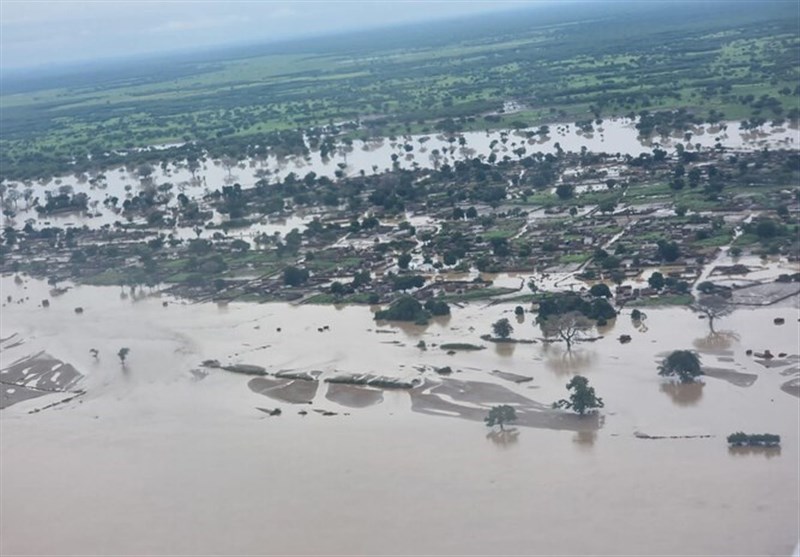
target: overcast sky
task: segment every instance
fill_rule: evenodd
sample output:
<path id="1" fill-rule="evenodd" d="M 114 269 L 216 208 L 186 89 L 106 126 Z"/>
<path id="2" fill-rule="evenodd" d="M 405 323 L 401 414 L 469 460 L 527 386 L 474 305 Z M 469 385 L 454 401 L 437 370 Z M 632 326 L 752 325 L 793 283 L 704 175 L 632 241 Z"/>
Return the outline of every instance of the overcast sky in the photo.
<path id="1" fill-rule="evenodd" d="M 0 65 L 4 69 L 63 65 L 67 63 L 242 43 L 267 42 L 281 39 L 331 33 L 411 22 L 453 18 L 458 16 L 512 9 L 546 2 L 533 0 L 501 1 L 461 1 L 457 0 L 419 1 L 376 0 L 363 2 L 352 1 L 180 0 L 122 0 L 48 0 L 0 0 Z"/>

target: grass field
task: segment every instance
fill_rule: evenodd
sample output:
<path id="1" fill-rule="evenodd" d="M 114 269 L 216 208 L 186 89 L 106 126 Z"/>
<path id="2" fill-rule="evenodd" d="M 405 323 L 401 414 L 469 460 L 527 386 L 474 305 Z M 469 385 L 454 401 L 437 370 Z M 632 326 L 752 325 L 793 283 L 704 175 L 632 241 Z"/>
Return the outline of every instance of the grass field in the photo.
<path id="1" fill-rule="evenodd" d="M 8 177 L 29 176 L 93 153 L 172 142 L 193 141 L 206 145 L 257 141 L 265 134 L 359 119 L 365 125 L 357 134 L 368 135 L 512 127 L 688 107 L 704 119 L 714 109 L 713 118 L 762 118 L 768 120 L 797 115 L 800 42 L 796 9 L 790 2 L 717 4 L 639 4 L 567 5 L 552 9 L 520 11 L 456 23 L 431 24 L 255 48 L 223 51 L 213 56 L 169 58 L 163 61 L 98 68 L 90 73 L 50 76 L 4 77 L 0 104 L 2 171 Z M 510 115 L 502 112 L 503 102 L 514 100 L 523 109 Z"/>

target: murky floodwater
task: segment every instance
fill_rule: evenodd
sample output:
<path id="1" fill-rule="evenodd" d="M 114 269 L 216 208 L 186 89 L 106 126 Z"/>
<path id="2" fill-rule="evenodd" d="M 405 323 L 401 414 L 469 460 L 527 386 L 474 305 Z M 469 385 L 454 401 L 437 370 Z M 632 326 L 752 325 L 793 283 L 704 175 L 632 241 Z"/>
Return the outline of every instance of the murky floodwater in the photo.
<path id="1" fill-rule="evenodd" d="M 193 177 L 184 161 L 155 167 L 145 181 L 156 185 L 173 184 L 171 205 L 179 193 L 198 199 L 209 192 L 236 181 L 246 188 L 252 187 L 261 178 L 274 182 L 292 173 L 301 178 L 310 172 L 333 179 L 338 171 L 350 176 L 383 172 L 392 168 L 432 168 L 477 156 L 487 157 L 493 153 L 501 161 L 506 155 L 512 159 L 538 152 L 555 153 L 559 147 L 568 152 L 579 152 L 584 148 L 591 152 L 621 153 L 636 156 L 660 147 L 673 152 L 679 143 L 689 150 L 712 148 L 718 143 L 728 149 L 795 148 L 800 144 L 800 133 L 796 128 L 764 126 L 754 131 L 742 131 L 736 121 L 716 126 L 695 126 L 688 136 L 682 132 L 667 136 L 639 137 L 633 120 L 621 118 L 606 120 L 591 133 L 583 133 L 572 124 L 552 125 L 548 135 L 529 138 L 525 134 L 536 129 L 507 132 L 468 132 L 458 135 L 465 140 L 463 147 L 456 138 L 442 135 L 412 136 L 353 142 L 352 147 L 343 147 L 323 159 L 317 150 L 304 157 L 254 159 L 227 166 L 220 161 L 207 160 Z M 15 222 L 20 223 L 37 216 L 30 204 L 37 196 L 44 205 L 46 191 L 56 192 L 61 187 L 70 186 L 76 192 L 85 192 L 90 197 L 90 210 L 83 214 L 54 215 L 47 218 L 54 226 L 78 225 L 98 228 L 126 218 L 103 204 L 108 197 L 117 197 L 120 208 L 125 198 L 137 194 L 143 182 L 135 169 L 118 168 L 106 171 L 92 183 L 72 176 L 63 176 L 45 183 L 11 184 L 19 193 Z M 305 222 L 287 224 L 271 223 L 269 227 L 259 231 L 287 233 L 294 227 L 304 228 Z M 5 226 L 5 216 L 0 215 L 0 225 Z M 215 221 L 221 221 L 221 215 L 215 215 Z M 25 189 L 31 190 L 26 201 Z M 406 144 L 413 150 L 406 151 Z"/>
<path id="2" fill-rule="evenodd" d="M 710 338 L 706 322 L 684 309 L 649 309 L 644 324 L 634 325 L 625 311 L 597 342 L 579 344 L 570 355 L 557 345 L 530 344 L 495 345 L 479 340 L 497 318 L 509 317 L 519 338 L 540 338 L 528 315 L 519 324 L 510 305 L 470 304 L 425 327 L 375 324 L 369 308 L 239 304 L 186 304 L 165 298 L 121 298 L 119 288 L 75 287 L 56 299 L 49 296 L 47 284 L 32 279 L 19 286 L 8 276 L 0 281 L 1 296 L 30 301 L 3 306 L 0 338 L 17 332 L 26 342 L 0 353 L 0 368 L 41 349 L 77 367 L 87 394 L 75 401 L 32 415 L 26 413 L 62 397 L 53 395 L 19 403 L 0 413 L 2 554 L 263 554 L 268 553 L 318 554 L 789 554 L 798 537 L 798 424 L 800 401 L 779 387 L 799 373 L 795 364 L 767 368 L 744 350 L 799 354 L 797 299 L 764 309 L 739 310 L 715 323 L 721 334 Z M 326 397 L 327 384 L 321 383 L 311 406 L 280 403 L 248 388 L 250 377 L 213 369 L 201 381 L 190 371 L 209 358 L 279 369 L 320 370 L 324 377 L 343 372 L 368 372 L 410 379 L 441 380 L 430 368 L 451 366 L 453 380 L 494 383 L 544 405 L 564 396 L 564 385 L 573 373 L 585 374 L 606 402 L 601 430 L 579 432 L 520 427 L 515 435 L 490 436 L 481 422 L 412 413 L 409 393 L 386 391 L 379 403 L 363 408 L 342 407 Z M 705 378 L 702 386 L 668 385 L 656 375 L 656 365 L 666 351 L 686 348 L 700 349 L 704 365 L 730 373 Z M 781 452 L 730 453 L 723 437 L 739 430 L 781 434 Z M 449 341 L 485 344 L 484 351 L 450 354 L 436 346 Z M 518 385 L 492 374 L 492 369 L 534 377 Z M 657 436 L 713 436 L 688 439 L 639 439 L 635 433 Z M 749 388 L 736 383 L 736 374 L 758 376 Z M 124 369 L 115 355 L 123 345 L 131 349 Z M 256 407 L 281 408 L 283 415 L 270 418 Z M 633 341 L 622 346 L 615 338 L 629 333 Z M 52 299 L 50 308 L 36 307 L 44 297 Z M 785 317 L 786 325 L 773 325 L 775 316 Z M 336 412 L 326 417 L 312 410 Z"/>

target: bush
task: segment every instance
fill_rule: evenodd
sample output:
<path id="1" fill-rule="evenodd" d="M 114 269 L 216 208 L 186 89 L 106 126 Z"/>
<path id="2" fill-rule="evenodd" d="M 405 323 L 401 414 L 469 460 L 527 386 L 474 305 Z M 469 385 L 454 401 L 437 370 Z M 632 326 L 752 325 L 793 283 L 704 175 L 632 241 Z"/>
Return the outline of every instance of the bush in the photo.
<path id="1" fill-rule="evenodd" d="M 407 275 L 402 276 L 392 276 L 393 290 L 407 290 L 413 288 L 418 288 L 423 286 L 425 282 L 425 278 L 419 275 Z"/>
<path id="2" fill-rule="evenodd" d="M 701 368 L 699 356 L 694 352 L 687 350 L 675 350 L 662 363 L 658 369 L 659 375 L 666 376 L 677 376 L 681 382 L 686 383 L 693 382 L 696 377 L 703 374 Z"/>
<path id="3" fill-rule="evenodd" d="M 595 320 L 603 319 L 610 320 L 616 318 L 616 312 L 609 302 L 603 298 L 596 298 L 590 301 L 584 299 L 577 294 L 573 293 L 558 293 L 549 295 L 540 302 L 537 316 L 537 320 L 540 324 L 552 315 L 560 315 L 575 311 L 580 313 L 589 318 Z"/>
<path id="4" fill-rule="evenodd" d="M 381 320 L 415 322 L 426 322 L 430 315 L 422 306 L 419 302 L 410 296 L 403 296 L 392 303 L 388 309 L 379 311 L 375 313 L 375 320 Z"/>
<path id="5" fill-rule="evenodd" d="M 609 298 L 613 297 L 610 288 L 606 284 L 602 283 L 594 284 L 590 289 L 590 294 L 595 297 Z"/>
<path id="6" fill-rule="evenodd" d="M 513 327 L 512 326 L 507 318 L 502 318 L 497 321 L 492 325 L 492 329 L 495 335 L 500 338 L 504 339 L 508 338 L 513 331 Z"/>
<path id="7" fill-rule="evenodd" d="M 737 432 L 727 436 L 727 442 L 732 445 L 737 446 L 778 446 L 781 440 L 779 435 L 773 434 L 746 434 L 743 432 Z"/>
<path id="8" fill-rule="evenodd" d="M 450 307 L 447 303 L 443 301 L 431 300 L 427 300 L 423 308 L 432 314 L 432 315 L 437 316 L 450 315 L 451 312 Z"/>
<path id="9" fill-rule="evenodd" d="M 310 274 L 308 270 L 299 268 L 293 266 L 289 266 L 284 270 L 283 277 L 284 284 L 288 286 L 298 286 L 304 284 L 308 279 Z"/>

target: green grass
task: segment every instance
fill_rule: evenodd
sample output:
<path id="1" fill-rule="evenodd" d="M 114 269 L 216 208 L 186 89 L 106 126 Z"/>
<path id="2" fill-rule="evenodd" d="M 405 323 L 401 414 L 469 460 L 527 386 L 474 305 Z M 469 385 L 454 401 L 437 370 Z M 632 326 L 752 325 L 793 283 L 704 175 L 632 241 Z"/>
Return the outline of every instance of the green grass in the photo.
<path id="1" fill-rule="evenodd" d="M 73 154 L 189 139 L 216 146 L 270 131 L 303 128 L 370 115 L 384 117 L 385 123 L 371 121 L 363 133 L 379 135 L 442 129 L 444 122 L 466 131 L 592 118 L 591 107 L 599 107 L 603 117 L 687 106 L 703 116 L 712 108 L 724 111 L 726 118 L 747 118 L 756 111 L 739 97 L 768 95 L 778 99 L 786 111 L 797 106 L 797 96 L 780 93 L 783 87 L 794 88 L 800 76 L 796 62 L 800 41 L 796 33 L 796 16 L 789 2 L 723 13 L 714 5 L 685 6 L 679 19 L 672 6 L 627 8 L 617 17 L 606 9 L 588 7 L 580 13 L 568 9 L 544 22 L 534 12 L 478 18 L 456 24 L 383 31 L 371 39 L 313 39 L 280 52 L 254 48 L 233 59 L 210 55 L 208 61 L 169 59 L 145 69 L 122 65 L 89 75 L 68 75 L 19 92 L 15 83 L 5 80 L 0 121 L 3 131 L 0 147 L 10 175 L 37 175 L 65 165 Z M 510 99 L 522 101 L 525 110 L 485 119 Z M 561 203 L 555 196 L 536 194 L 525 202 L 546 207 Z M 599 202 L 613 193 L 584 194 L 581 203 Z M 761 115 L 772 117 L 768 108 Z"/>
<path id="2" fill-rule="evenodd" d="M 694 300 L 690 294 L 676 294 L 674 295 L 665 295 L 649 298 L 640 298 L 625 305 L 632 307 L 646 307 L 669 306 L 689 306 Z"/>
<path id="3" fill-rule="evenodd" d="M 590 254 L 566 254 L 568 255 L 562 255 L 559 259 L 560 264 L 570 264 L 583 263 L 590 258 Z"/>
<path id="4" fill-rule="evenodd" d="M 448 302 L 465 302 L 492 298 L 498 296 L 515 292 L 517 292 L 518 289 L 501 287 L 490 287 L 488 288 L 476 289 L 460 294 L 448 294 L 440 298 L 442 300 Z"/>
<path id="5" fill-rule="evenodd" d="M 439 348 L 443 350 L 453 350 L 472 351 L 476 351 L 485 349 L 485 347 L 468 343 L 446 343 L 440 345 Z"/>

